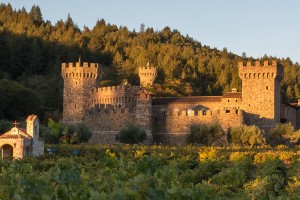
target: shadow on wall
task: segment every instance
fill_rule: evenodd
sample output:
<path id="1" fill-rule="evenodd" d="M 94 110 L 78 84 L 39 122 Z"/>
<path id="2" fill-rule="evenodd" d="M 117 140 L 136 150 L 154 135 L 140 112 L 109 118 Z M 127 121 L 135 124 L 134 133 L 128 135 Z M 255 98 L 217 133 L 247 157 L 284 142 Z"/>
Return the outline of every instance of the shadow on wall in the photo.
<path id="1" fill-rule="evenodd" d="M 261 118 L 259 115 L 250 113 L 244 113 L 244 123 L 247 125 L 255 125 L 264 130 L 267 131 L 274 127 L 274 119 L 266 118 Z"/>

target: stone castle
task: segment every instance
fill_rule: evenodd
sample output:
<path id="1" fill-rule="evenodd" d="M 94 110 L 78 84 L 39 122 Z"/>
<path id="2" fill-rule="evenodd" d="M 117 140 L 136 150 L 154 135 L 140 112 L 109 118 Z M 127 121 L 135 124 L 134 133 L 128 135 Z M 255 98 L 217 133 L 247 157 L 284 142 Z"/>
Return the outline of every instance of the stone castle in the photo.
<path id="1" fill-rule="evenodd" d="M 96 87 L 100 80 L 99 75 L 101 68 L 100 64 L 93 63 L 80 62 L 74 63 L 62 63 L 62 73 L 64 84 L 63 121 L 66 123 L 83 123 L 87 125 L 91 128 L 93 135 L 89 142 L 94 143 L 115 143 L 115 135 L 122 129 L 126 127 L 130 124 L 136 124 L 146 130 L 149 142 L 168 144 L 184 144 L 191 124 L 196 123 L 204 123 L 217 122 L 225 129 L 245 124 L 250 125 L 256 125 L 263 129 L 268 130 L 276 125 L 276 123 L 291 122 L 297 130 L 300 128 L 300 122 L 297 117 L 300 113 L 300 104 L 290 104 L 281 100 L 280 87 L 280 83 L 283 78 L 283 68 L 278 62 L 274 61 L 270 64 L 267 60 L 262 63 L 258 61 L 254 63 L 248 62 L 246 63 L 240 62 L 238 67 L 239 75 L 242 80 L 242 92 L 239 92 L 235 89 L 221 96 L 164 97 L 156 97 L 144 87 L 154 83 L 157 73 L 157 68 L 148 66 L 139 68 L 140 86 L 131 86 L 123 85 L 103 87 Z"/>

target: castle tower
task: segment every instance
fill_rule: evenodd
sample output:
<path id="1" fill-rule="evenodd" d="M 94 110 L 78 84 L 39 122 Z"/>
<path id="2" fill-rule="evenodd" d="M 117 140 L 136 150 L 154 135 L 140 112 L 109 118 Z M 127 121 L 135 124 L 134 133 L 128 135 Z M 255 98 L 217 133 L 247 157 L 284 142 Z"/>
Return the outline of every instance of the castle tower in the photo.
<path id="1" fill-rule="evenodd" d="M 73 63 L 62 63 L 62 76 L 64 80 L 63 108 L 63 121 L 69 123 L 80 123 L 84 121 L 84 116 L 89 108 L 93 106 L 91 101 L 92 100 L 91 94 L 92 88 L 96 88 L 96 85 L 100 70 L 98 63 L 89 63 L 85 62 L 81 63 L 79 59 L 79 62 Z"/>
<path id="2" fill-rule="evenodd" d="M 135 121 L 137 125 L 138 125 L 146 131 L 147 135 L 147 139 L 148 143 L 152 143 L 153 139 L 152 132 L 152 98 L 153 94 L 149 91 L 145 89 L 142 89 L 136 93 L 136 106 L 135 111 L 136 117 Z"/>
<path id="3" fill-rule="evenodd" d="M 154 82 L 156 78 L 157 74 L 157 69 L 156 67 L 152 67 L 146 66 L 148 67 L 140 67 L 139 69 L 140 85 L 145 86 L 149 85 L 153 85 Z"/>
<path id="4" fill-rule="evenodd" d="M 250 61 L 245 66 L 243 62 L 240 62 L 238 66 L 239 71 L 239 75 L 242 80 L 242 108 L 245 112 L 245 123 L 248 125 L 256 125 L 263 129 L 267 130 L 275 126 L 276 123 L 280 123 L 280 104 L 281 100 L 280 89 L 280 83 L 283 78 L 283 68 L 278 62 L 274 61 L 270 64 L 266 61 L 261 65 L 260 61 L 256 61 L 254 66 Z"/>

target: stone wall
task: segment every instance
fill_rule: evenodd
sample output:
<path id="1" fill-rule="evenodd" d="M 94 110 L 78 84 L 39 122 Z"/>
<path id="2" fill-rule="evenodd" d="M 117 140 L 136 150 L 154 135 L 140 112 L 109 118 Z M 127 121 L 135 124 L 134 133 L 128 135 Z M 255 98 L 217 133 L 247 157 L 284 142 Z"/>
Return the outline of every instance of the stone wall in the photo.
<path id="1" fill-rule="evenodd" d="M 2 147 L 4 147 L 6 145 L 10 145 L 13 149 L 13 158 L 21 159 L 26 156 L 30 156 L 28 155 L 26 155 L 26 147 L 27 147 L 32 151 L 31 147 L 32 147 L 31 141 L 26 139 L 1 139 L 0 142 L 0 149 L 2 152 Z"/>
<path id="2" fill-rule="evenodd" d="M 282 119 L 284 123 L 288 123 L 289 122 L 295 127 L 293 128 L 297 128 L 297 109 L 293 106 L 289 105 L 288 103 L 282 102 L 281 104 L 280 115 L 281 121 Z M 286 119 L 286 122 L 285 121 Z"/>
<path id="3" fill-rule="evenodd" d="M 116 108 L 119 107 L 124 108 L 126 107 L 132 109 L 135 105 L 136 98 L 135 94 L 142 88 L 138 86 L 136 86 L 117 85 L 119 86 L 115 86 L 101 87 L 93 91 L 93 98 L 91 98 L 92 102 L 90 102 L 94 105 L 98 104 L 100 108 L 112 107 Z"/>
<path id="4" fill-rule="evenodd" d="M 208 110 L 204 111 L 200 110 L 182 110 L 175 112 L 156 112 L 154 115 L 154 124 L 153 131 L 155 134 L 160 133 L 172 133 L 179 134 L 188 133 L 191 124 L 219 123 L 223 129 L 228 129 L 229 127 L 233 127 L 238 126 L 243 124 L 243 111 L 239 109 L 230 109 L 226 110 L 222 109 L 220 110 Z"/>

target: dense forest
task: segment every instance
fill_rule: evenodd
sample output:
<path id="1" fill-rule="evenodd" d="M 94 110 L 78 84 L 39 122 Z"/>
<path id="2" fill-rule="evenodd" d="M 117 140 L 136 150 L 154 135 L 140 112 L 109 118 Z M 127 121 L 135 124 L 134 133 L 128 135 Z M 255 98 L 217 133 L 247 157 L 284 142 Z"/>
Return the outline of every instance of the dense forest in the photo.
<path id="1" fill-rule="evenodd" d="M 125 79 L 130 84 L 138 84 L 137 77 L 137 67 L 149 65 L 158 67 L 159 71 L 156 83 L 151 89 L 158 96 L 220 95 L 235 87 L 241 90 L 241 81 L 238 76 L 237 63 L 242 60 L 254 61 L 255 59 L 245 54 L 241 57 L 225 49 L 219 50 L 202 44 L 187 35 L 183 36 L 180 32 L 167 26 L 161 30 L 156 30 L 141 23 L 140 30 L 131 31 L 125 26 L 118 27 L 103 20 L 98 20 L 93 28 L 84 27 L 83 30 L 79 29 L 69 14 L 66 20 L 58 20 L 54 26 L 50 21 L 44 21 L 39 6 L 33 6 L 29 12 L 24 9 L 16 10 L 9 4 L 0 4 L 0 117 L 10 120 L 23 118 L 29 113 L 39 113 L 42 119 L 49 117 L 59 118 L 62 108 L 62 100 L 63 82 L 60 73 L 62 62 L 76 62 L 81 55 L 81 61 L 92 62 L 97 62 L 105 66 L 100 86 L 121 84 Z M 290 102 L 300 98 L 300 76 L 299 63 L 294 63 L 288 58 L 276 58 L 265 55 L 262 59 L 272 60 L 276 59 L 285 67 L 285 73 L 282 85 L 282 94 L 284 99 Z"/>

